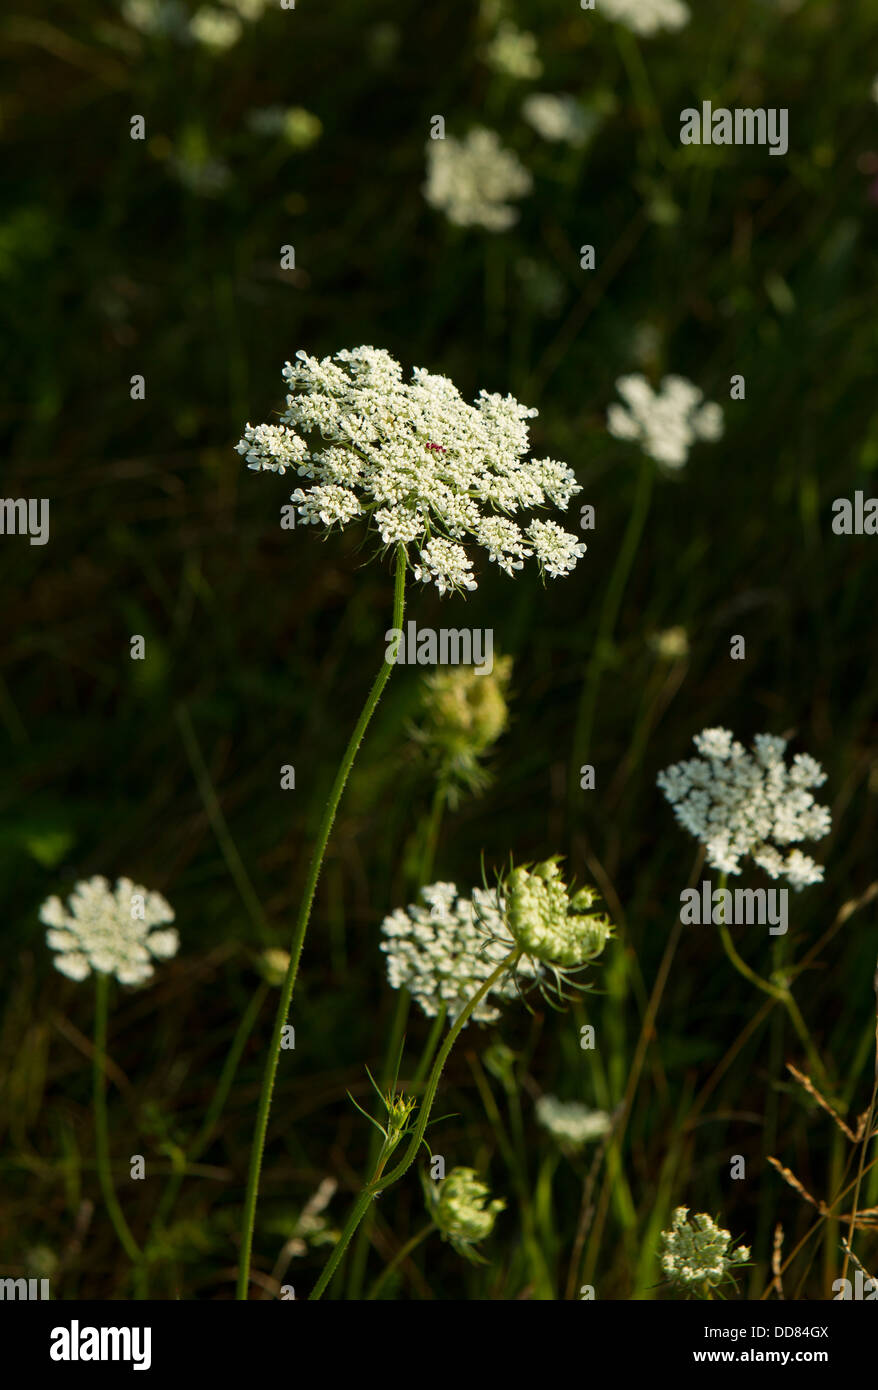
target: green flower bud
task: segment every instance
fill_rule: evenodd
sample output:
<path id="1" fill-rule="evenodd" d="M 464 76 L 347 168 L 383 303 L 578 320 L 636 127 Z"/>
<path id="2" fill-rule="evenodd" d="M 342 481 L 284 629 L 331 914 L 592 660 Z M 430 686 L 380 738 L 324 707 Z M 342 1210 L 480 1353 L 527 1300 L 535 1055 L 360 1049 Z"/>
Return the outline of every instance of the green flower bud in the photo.
<path id="1" fill-rule="evenodd" d="M 507 925 L 524 953 L 550 965 L 562 968 L 573 968 L 591 961 L 601 953 L 612 932 L 612 924 L 606 913 L 594 913 L 589 910 L 598 899 L 597 890 L 584 886 L 571 897 L 560 873 L 556 857 L 528 869 L 523 867 L 513 869 L 504 882 Z"/>
<path id="2" fill-rule="evenodd" d="M 495 657 L 492 672 L 482 674 L 473 667 L 452 667 L 440 670 L 425 679 L 422 697 L 426 715 L 425 724 L 415 732 L 415 737 L 423 744 L 438 767 L 439 774 L 447 783 L 453 800 L 457 790 L 480 791 L 487 785 L 488 777 L 480 763 L 506 729 L 508 722 L 507 692 L 512 668 L 511 657 Z"/>
<path id="3" fill-rule="evenodd" d="M 281 948 L 266 948 L 259 956 L 256 963 L 257 970 L 268 984 L 275 988 L 280 988 L 283 984 L 290 961 L 290 954 Z"/>
<path id="4" fill-rule="evenodd" d="M 456 1166 L 438 1186 L 438 1193 L 433 1185 L 428 1190 L 432 1217 L 438 1229 L 456 1248 L 467 1247 L 487 1237 L 492 1231 L 497 1214 L 505 1208 L 505 1201 L 496 1198 L 486 1206 L 486 1200 L 490 1194 L 488 1186 L 480 1180 L 473 1169 Z M 460 1253 L 468 1253 L 464 1248 Z"/>

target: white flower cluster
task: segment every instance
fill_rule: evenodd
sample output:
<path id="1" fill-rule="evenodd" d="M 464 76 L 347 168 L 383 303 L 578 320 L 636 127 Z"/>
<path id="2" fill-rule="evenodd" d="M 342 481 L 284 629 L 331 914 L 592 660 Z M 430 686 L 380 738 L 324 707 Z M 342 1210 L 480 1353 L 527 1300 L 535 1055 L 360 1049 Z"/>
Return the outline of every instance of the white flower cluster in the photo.
<path id="1" fill-rule="evenodd" d="M 580 148 L 587 142 L 589 127 L 582 105 L 569 94 L 531 93 L 522 104 L 522 114 L 542 139 L 553 142 L 565 142 Z"/>
<path id="2" fill-rule="evenodd" d="M 661 1267 L 665 1277 L 681 1291 L 706 1297 L 713 1288 L 733 1277 L 732 1270 L 750 1260 L 751 1248 L 744 1246 L 730 1248 L 732 1238 L 729 1231 L 718 1227 L 710 1215 L 699 1213 L 689 1218 L 689 1209 L 682 1206 L 674 1210 L 671 1228 L 661 1233 L 662 1246 Z"/>
<path id="3" fill-rule="evenodd" d="M 515 943 L 504 922 L 504 902 L 495 890 L 474 888 L 470 898 L 459 897 L 455 883 L 439 882 L 420 889 L 421 905 L 410 905 L 408 910 L 397 909 L 382 922 L 382 950 L 387 956 L 388 979 L 392 988 L 406 987 L 429 1018 L 437 1015 L 442 1005 L 446 1007 L 452 1023 L 502 960 L 513 950 Z M 509 1000 L 518 992 L 513 977 L 504 975 L 474 1010 L 470 1018 L 482 1024 L 496 1021 L 500 1010 L 489 1000 Z M 535 975 L 535 967 L 522 960 L 517 968 L 524 974 Z"/>
<path id="4" fill-rule="evenodd" d="M 611 1125 L 611 1117 L 606 1111 L 593 1110 L 578 1101 L 565 1102 L 552 1095 L 545 1094 L 537 1100 L 535 1108 L 537 1120 L 553 1138 L 563 1144 L 578 1148 L 607 1134 Z"/>
<path id="5" fill-rule="evenodd" d="M 543 66 L 538 54 L 536 38 L 532 33 L 518 29 L 509 19 L 503 19 L 485 49 L 484 53 L 486 64 L 496 72 L 515 79 L 524 80 L 535 79 L 542 74 Z"/>
<path id="6" fill-rule="evenodd" d="M 384 546 L 417 544 L 416 556 L 409 558 L 416 580 L 435 583 L 440 592 L 477 588 L 471 559 L 460 542 L 468 537 L 487 550 L 489 559 L 511 576 L 534 556 L 542 573 L 557 577 L 569 574 L 587 547 L 552 521 L 533 520 L 522 531 L 509 513 L 552 505 L 564 510 L 580 488 L 570 467 L 553 459 L 528 459 L 530 418 L 538 414 L 509 396 L 481 392 L 474 406 L 467 404 L 449 379 L 415 367 L 410 383 L 403 382 L 401 365 L 385 351 L 365 346 L 319 360 L 299 351 L 295 366 L 288 362 L 282 372 L 290 390 L 280 424 L 247 425 L 237 449 L 252 469 L 284 473 L 288 467 L 315 481 L 307 490 L 298 488 L 291 496 L 304 523 L 343 526 L 358 516 L 370 516 Z"/>
<path id="7" fill-rule="evenodd" d="M 49 948 L 59 953 L 55 961 L 56 968 L 73 980 L 84 981 L 93 971 L 114 975 L 122 984 L 141 985 L 155 974 L 151 958 L 170 959 L 180 947 L 176 929 L 156 929 L 174 920 L 174 912 L 160 894 L 148 891 L 126 878 L 119 878 L 113 892 L 106 877 L 95 876 L 88 880 L 77 883 L 68 900 L 68 911 L 56 895 L 46 899 L 40 910 L 40 920 L 49 927 L 45 937 Z"/>
<path id="8" fill-rule="evenodd" d="M 819 763 L 807 754 L 796 754 L 789 769 L 783 760 L 788 740 L 766 734 L 755 737 L 752 754 L 724 728 L 706 729 L 692 740 L 701 756 L 674 765 L 659 774 L 657 784 L 674 809 L 677 820 L 706 847 L 708 863 L 723 873 L 740 874 L 742 857 L 748 856 L 773 879 L 783 876 L 796 891 L 823 878 L 823 868 L 796 848 L 785 853 L 777 847 L 822 838 L 831 827 L 830 809 L 815 802 L 811 789 L 821 786 L 827 779 Z"/>
<path id="9" fill-rule="evenodd" d="M 474 127 L 462 141 L 452 137 L 427 141 L 427 180 L 423 190 L 426 201 L 433 207 L 445 213 L 450 222 L 460 226 L 480 226 L 492 232 L 505 231 L 518 220 L 518 212 L 509 202 L 529 194 L 533 185 L 531 174 L 514 152 L 503 147 L 496 132 L 483 127 Z"/>
<path id="10" fill-rule="evenodd" d="M 724 427 L 723 412 L 716 403 L 703 403 L 703 392 L 687 379 L 677 375 L 665 376 L 658 391 L 654 391 L 644 375 L 635 373 L 618 379 L 615 386 L 627 404 L 611 404 L 607 419 L 609 432 L 616 438 L 639 442 L 646 454 L 669 469 L 676 470 L 685 466 L 691 446 L 699 440 L 716 441 L 722 437 Z"/>
<path id="11" fill-rule="evenodd" d="M 619 22 L 637 34 L 644 36 L 652 36 L 663 29 L 678 30 L 686 26 L 690 18 L 689 8 L 680 0 L 599 0 L 597 8 L 606 18 Z"/>

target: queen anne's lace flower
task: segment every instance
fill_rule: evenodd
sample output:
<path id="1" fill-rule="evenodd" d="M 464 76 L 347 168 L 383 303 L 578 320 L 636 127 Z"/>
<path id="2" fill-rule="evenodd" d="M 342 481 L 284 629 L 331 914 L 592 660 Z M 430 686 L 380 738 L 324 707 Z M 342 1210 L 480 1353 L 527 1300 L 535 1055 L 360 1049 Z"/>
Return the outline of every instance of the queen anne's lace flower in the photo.
<path id="1" fill-rule="evenodd" d="M 492 998 L 500 1001 L 515 996 L 524 980 L 541 982 L 545 969 L 557 976 L 586 964 L 600 954 L 610 935 L 612 926 L 605 914 L 589 912 L 598 894 L 588 886 L 571 896 L 561 877 L 556 859 L 528 868 L 512 869 L 494 889 L 474 888 L 469 900 L 458 895 L 456 884 L 439 882 L 420 889 L 421 904 L 395 910 L 382 924 L 382 949 L 388 956 L 388 978 L 392 988 L 407 987 L 428 1016 L 435 1016 L 443 1004 L 453 1022 L 504 958 L 511 960 L 509 973 L 501 976 L 470 1016 L 478 1022 L 492 1022 L 499 1016 Z"/>
<path id="2" fill-rule="evenodd" d="M 569 969 L 580 967 L 600 955 L 610 936 L 612 925 L 607 915 L 589 911 L 599 897 L 595 889 L 585 886 L 571 897 L 561 875 L 557 859 L 553 858 L 535 866 L 531 870 L 521 867 L 512 870 L 504 880 L 506 922 L 515 940 L 527 955 L 548 965 Z"/>
<path id="3" fill-rule="evenodd" d="M 784 852 L 782 848 L 800 841 L 821 839 L 831 827 L 831 811 L 816 802 L 811 790 L 827 781 L 820 764 L 807 754 L 796 754 L 789 769 L 783 761 L 787 740 L 766 733 L 755 737 L 752 754 L 724 728 L 706 729 L 693 740 L 701 756 L 674 765 L 659 774 L 657 783 L 674 810 L 677 820 L 706 847 L 708 864 L 724 873 L 740 874 L 742 857 L 748 856 L 775 880 L 783 875 L 795 890 L 823 879 L 823 868 L 797 849 Z"/>
<path id="4" fill-rule="evenodd" d="M 397 909 L 382 923 L 382 950 L 387 956 L 388 981 L 393 988 L 406 987 L 429 1018 L 437 1015 L 443 1004 L 452 1023 L 504 958 L 508 957 L 516 944 L 503 921 L 503 901 L 495 890 L 475 888 L 470 898 L 459 897 L 455 883 L 439 882 L 420 889 L 421 905 L 410 905 L 407 911 Z M 499 1018 L 499 1010 L 490 1000 L 509 1000 L 518 993 L 513 977 L 500 978 L 470 1016 L 475 1022 L 488 1023 Z M 524 974 L 534 975 L 534 967 L 520 961 Z"/>
<path id="5" fill-rule="evenodd" d="M 606 1111 L 591 1109 L 579 1101 L 563 1101 L 552 1095 L 545 1094 L 538 1099 L 535 1107 L 537 1120 L 557 1141 L 571 1147 L 578 1148 L 607 1134 L 611 1125 L 611 1117 Z"/>
<path id="6" fill-rule="evenodd" d="M 722 409 L 714 403 L 704 403 L 702 391 L 685 378 L 675 375 L 665 376 L 658 391 L 654 391 L 643 374 L 630 374 L 619 379 L 615 386 L 627 404 L 612 403 L 607 418 L 609 432 L 616 438 L 638 442 L 646 454 L 668 469 L 677 470 L 685 466 L 690 448 L 699 440 L 714 442 L 722 437 L 724 426 Z"/>
<path id="7" fill-rule="evenodd" d="M 384 350 L 363 346 L 319 361 L 299 351 L 295 365 L 287 362 L 283 374 L 291 391 L 280 424 L 248 425 L 237 447 L 252 470 L 284 473 L 289 467 L 313 483 L 292 493 L 300 521 L 329 528 L 365 515 L 372 520 L 384 545 L 414 547 L 409 559 L 415 579 L 435 584 L 440 593 L 477 588 L 472 562 L 462 543 L 469 538 L 486 549 L 489 559 L 510 576 L 534 556 L 543 574 L 566 576 L 585 552 L 585 544 L 550 520 L 533 520 L 522 530 L 510 514 L 550 505 L 564 510 L 580 488 L 569 466 L 554 459 L 529 459 L 529 420 L 538 414 L 511 397 L 481 392 L 474 406 L 465 402 L 450 379 L 415 368 L 411 382 L 403 382 L 401 365 Z"/>
<path id="8" fill-rule="evenodd" d="M 674 1210 L 671 1228 L 661 1233 L 662 1248 L 661 1265 L 665 1278 L 681 1291 L 692 1296 L 706 1298 L 712 1290 L 725 1281 L 734 1280 L 733 1269 L 750 1261 L 750 1248 L 745 1246 L 731 1248 L 732 1237 L 729 1231 L 719 1227 L 709 1215 L 702 1213 L 689 1217 L 689 1209 L 682 1206 Z"/>
<path id="9" fill-rule="evenodd" d="M 644 36 L 651 36 L 663 29 L 678 30 L 687 25 L 690 18 L 689 7 L 681 0 L 599 0 L 597 8 L 608 19 L 622 23 L 635 33 Z"/>
<path id="10" fill-rule="evenodd" d="M 71 979 L 84 981 L 93 971 L 114 975 L 123 984 L 139 985 L 149 980 L 154 974 L 152 958 L 163 960 L 174 956 L 180 946 L 176 929 L 159 929 L 174 919 L 174 912 L 160 894 L 148 891 L 126 878 L 120 878 L 112 892 L 107 878 L 97 876 L 76 885 L 68 900 L 68 911 L 57 896 L 49 897 L 40 908 L 40 920 L 49 927 L 46 936 L 48 947 L 59 953 L 55 961 L 56 968 Z"/>
<path id="11" fill-rule="evenodd" d="M 437 1185 L 431 1182 L 427 1188 L 430 1211 L 435 1224 L 444 1237 L 462 1253 L 469 1253 L 463 1247 L 467 1247 L 486 1238 L 492 1231 L 497 1215 L 506 1205 L 502 1199 L 495 1199 L 486 1204 L 491 1191 L 472 1168 L 456 1167 Z"/>
<path id="12" fill-rule="evenodd" d="M 530 173 L 514 152 L 503 147 L 496 132 L 483 127 L 473 127 L 462 141 L 448 135 L 443 139 L 427 141 L 427 181 L 423 190 L 427 203 L 446 214 L 450 222 L 460 226 L 480 226 L 490 231 L 505 231 L 517 222 L 518 212 L 510 205 L 511 201 L 531 193 L 533 182 Z"/>

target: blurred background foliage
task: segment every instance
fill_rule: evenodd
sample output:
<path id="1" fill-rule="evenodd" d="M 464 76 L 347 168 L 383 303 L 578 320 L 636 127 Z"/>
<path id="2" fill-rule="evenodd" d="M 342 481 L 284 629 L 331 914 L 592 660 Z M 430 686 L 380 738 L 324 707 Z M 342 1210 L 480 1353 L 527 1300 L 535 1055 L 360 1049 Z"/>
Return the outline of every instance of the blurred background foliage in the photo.
<path id="1" fill-rule="evenodd" d="M 799 960 L 876 877 L 876 539 L 831 534 L 831 501 L 876 487 L 878 108 L 874 99 L 876 0 L 694 2 L 687 28 L 644 40 L 567 0 L 508 0 L 505 15 L 536 37 L 542 75 L 525 81 L 492 70 L 483 56 L 496 17 L 469 2 L 310 0 L 242 20 L 239 40 L 224 50 L 141 28 L 109 0 L 11 1 L 0 21 L 4 495 L 51 498 L 51 543 L 3 538 L 0 838 L 5 960 L 0 1061 L 3 1274 L 53 1272 L 55 1297 L 131 1297 L 130 1274 L 98 1198 L 89 1107 L 92 994 L 53 971 L 36 913 L 43 898 L 92 873 L 130 874 L 173 902 L 183 948 L 147 991 L 118 993 L 111 1021 L 111 1117 L 118 1174 L 141 1151 L 150 1178 L 120 1185 L 131 1228 L 145 1238 L 175 1157 L 199 1129 L 237 1025 L 259 985 L 254 952 L 286 943 L 327 786 L 382 653 L 393 587 L 353 529 L 328 541 L 277 524 L 291 479 L 249 474 L 233 447 L 246 420 L 267 420 L 282 402 L 280 366 L 301 347 L 319 355 L 367 342 L 451 377 L 468 399 L 484 386 L 538 406 L 533 448 L 572 464 L 596 516 L 586 558 L 564 583 L 487 573 L 467 602 L 409 591 L 418 625 L 488 627 L 512 663 L 509 725 L 489 759 L 491 785 L 446 811 L 436 829 L 435 876 L 471 886 L 486 866 L 565 853 L 571 875 L 596 878 L 619 925 L 590 995 L 566 1015 L 510 1008 L 495 1028 L 468 1028 L 446 1074 L 432 1145 L 449 1163 L 479 1167 L 508 1205 L 475 1268 L 433 1237 L 382 1287 L 383 1298 L 574 1298 L 585 1281 L 603 1298 L 659 1297 L 656 1237 L 677 1203 L 712 1212 L 755 1249 L 741 1292 L 762 1293 L 778 1220 L 790 1253 L 814 1215 L 766 1162 L 776 1154 L 820 1200 L 837 1192 L 851 1147 L 784 1070 L 802 1054 L 784 1019 L 732 973 L 711 930 L 686 929 L 670 963 L 621 1150 L 563 1157 L 532 1117 L 543 1091 L 614 1110 L 632 1075 L 647 1006 L 694 858 L 654 782 L 704 725 L 787 734 L 825 764 L 835 826 L 819 849 L 827 881 L 795 897 L 785 959 Z M 305 1295 L 326 1254 L 307 1241 L 283 1255 L 322 1180 L 339 1183 L 323 1217 L 337 1228 L 366 1166 L 369 1130 L 344 1093 L 370 1105 L 366 1063 L 380 1072 L 395 1006 L 377 946 L 383 914 L 413 897 L 436 776 L 412 730 L 422 714 L 422 672 L 402 667 L 391 680 L 343 803 L 316 905 L 274 1106 L 256 1241 L 256 1273 L 270 1297 L 273 1269 Z M 272 1009 L 263 1002 L 216 1132 L 157 1235 L 149 1288 L 154 1297 L 230 1297 L 247 1154 Z M 795 985 L 845 1112 L 868 1104 L 874 1063 L 876 915 L 869 903 L 843 923 Z M 452 135 L 488 124 L 534 173 L 511 232 L 455 228 L 423 200 L 426 134 L 436 113 Z M 617 376 L 684 373 L 725 408 L 725 439 L 696 448 L 680 477 L 665 479 L 604 428 Z M 790 151 L 679 145 L 679 111 L 701 103 L 789 108 Z M 335 1295 L 358 1294 L 426 1219 L 415 1171 L 387 1196 Z M 841 1260 L 839 1223 L 823 1221 L 788 1272 L 787 1296 L 827 1297 Z M 588 114 L 582 147 L 543 142 L 521 113 L 533 90 L 572 94 Z M 606 598 L 629 524 L 652 491 L 616 616 Z M 772 969 L 768 933 L 753 927 L 738 943 L 755 968 Z M 403 1076 L 412 1070 L 428 1024 L 412 1014 Z M 596 1025 L 597 1050 L 579 1049 L 581 1023 Z M 729 1180 L 730 1155 L 746 1157 L 746 1181 Z M 731 634 L 746 636 L 746 661 L 730 661 Z M 579 790 L 581 764 L 595 765 L 597 789 Z M 128 659 L 132 634 L 146 637 L 146 661 Z M 731 375 L 745 375 L 746 400 L 729 401 Z M 597 270 L 580 270 L 582 244 L 595 245 Z M 280 790 L 281 765 L 295 765 L 296 790 Z M 145 376 L 146 400 L 129 399 L 131 375 Z M 133 114 L 146 119 L 146 141 L 128 138 Z M 282 245 L 295 246 L 296 269 L 280 269 Z M 878 1244 L 857 1243 L 874 1273 Z"/>

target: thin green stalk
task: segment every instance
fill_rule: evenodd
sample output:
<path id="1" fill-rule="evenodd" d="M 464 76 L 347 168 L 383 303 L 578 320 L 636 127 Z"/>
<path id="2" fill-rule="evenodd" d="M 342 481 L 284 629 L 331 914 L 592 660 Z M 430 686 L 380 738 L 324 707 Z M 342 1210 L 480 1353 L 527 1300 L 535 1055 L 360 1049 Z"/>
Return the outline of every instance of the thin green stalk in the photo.
<path id="1" fill-rule="evenodd" d="M 398 1267 L 412 1252 L 435 1228 L 434 1222 L 430 1221 L 405 1243 L 394 1256 L 373 1284 L 367 1296 L 367 1301 L 375 1300 L 387 1280 Z"/>
<path id="2" fill-rule="evenodd" d="M 863 1136 L 852 1203 L 842 1276 L 847 1279 L 851 1251 L 856 1229 L 856 1219 L 868 1151 L 875 1132 L 876 1107 L 878 1107 L 878 1024 L 876 1024 L 876 1047 L 875 1078 Z"/>
<path id="3" fill-rule="evenodd" d="M 613 571 L 606 589 L 578 709 L 573 744 L 574 755 L 571 770 L 571 797 L 578 791 L 581 760 L 587 756 L 590 748 L 601 682 L 609 659 L 609 648 L 624 593 L 649 510 L 656 464 L 650 459 L 644 458 L 638 476 L 633 506 Z"/>
<path id="4" fill-rule="evenodd" d="M 140 1264 L 142 1253 L 130 1230 L 115 1193 L 110 1159 L 106 1097 L 106 1053 L 110 976 L 96 971 L 96 1002 L 94 1032 L 93 1098 L 95 1125 L 97 1166 L 102 1193 L 112 1225 L 126 1253 L 135 1264 Z"/>
<path id="5" fill-rule="evenodd" d="M 436 783 L 424 835 L 416 888 L 426 885 L 432 876 L 436 847 L 447 797 L 444 779 L 440 777 Z M 393 1080 L 392 1069 L 396 1064 L 403 1043 L 411 1005 L 411 994 L 403 986 L 399 991 L 380 1076 L 381 1092 L 386 1092 Z M 347 1286 L 348 1300 L 357 1300 L 362 1292 L 368 1253 L 370 1220 L 368 1216 L 358 1232 L 350 1262 Z M 445 1013 L 444 1007 L 435 1021 L 412 1084 L 415 1089 L 419 1084 L 430 1063 Z M 367 1156 L 367 1171 L 372 1170 L 377 1161 L 380 1139 L 378 1130 L 373 1129 Z"/>
<path id="6" fill-rule="evenodd" d="M 296 980 L 299 963 L 322 865 L 338 806 L 361 742 L 394 665 L 384 660 L 363 707 L 336 775 L 322 819 L 290 947 L 290 961 L 282 988 L 263 1078 L 251 1155 L 243 1217 L 237 1299 L 247 1300 L 255 1216 L 263 1155 L 274 1084 L 279 1060 L 281 1037 L 288 1015 Z M 397 551 L 393 618 L 392 627 L 401 629 L 403 620 L 406 566 L 406 550 L 401 545 Z"/>
<path id="7" fill-rule="evenodd" d="M 179 1152 L 179 1158 L 175 1155 L 175 1171 L 169 1181 L 153 1222 L 151 1236 L 164 1227 L 174 1207 L 186 1174 L 188 1164 L 196 1162 L 210 1141 L 227 1100 L 242 1054 L 270 987 L 263 981 L 254 993 L 238 1025 L 211 1102 L 201 1127 L 188 1150 Z"/>
<path id="8" fill-rule="evenodd" d="M 735 948 L 727 925 L 724 921 L 719 924 L 720 937 L 728 958 L 738 973 L 756 987 L 784 1006 L 808 1058 L 812 1074 L 829 1090 L 829 1079 L 800 1010 L 789 989 L 763 978 L 744 961 Z M 720 889 L 726 889 L 727 874 L 721 874 L 719 880 Z"/>
<path id="9" fill-rule="evenodd" d="M 420 1086 L 432 1061 L 446 1017 L 446 1006 L 442 1003 L 434 1020 L 420 1059 L 411 1081 L 411 1086 L 414 1091 Z"/>
<path id="10" fill-rule="evenodd" d="M 271 936 L 259 898 L 253 886 L 226 822 L 186 706 L 180 704 L 175 712 L 186 752 L 200 793 L 205 812 L 212 827 L 227 867 L 256 931 L 263 942 L 270 942 Z"/>
<path id="11" fill-rule="evenodd" d="M 403 1158 L 389 1174 L 381 1176 L 390 1153 L 383 1154 L 371 1181 L 364 1185 L 338 1241 L 334 1247 L 320 1278 L 309 1296 L 310 1300 L 319 1300 L 335 1273 L 354 1234 L 374 1198 L 401 1178 L 415 1160 L 427 1126 L 439 1081 L 446 1061 L 457 1038 L 477 1006 L 503 975 L 514 968 L 521 952 L 514 950 L 500 963 L 465 1007 L 452 1025 L 434 1063 L 418 1113 L 417 1123 Z"/>

